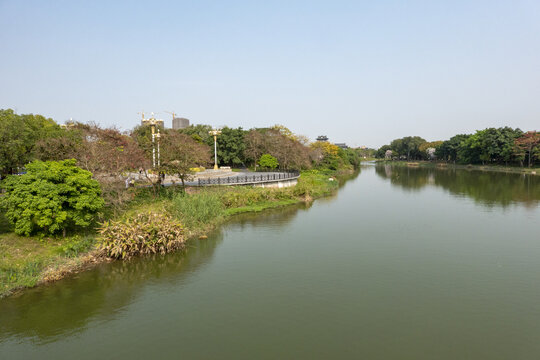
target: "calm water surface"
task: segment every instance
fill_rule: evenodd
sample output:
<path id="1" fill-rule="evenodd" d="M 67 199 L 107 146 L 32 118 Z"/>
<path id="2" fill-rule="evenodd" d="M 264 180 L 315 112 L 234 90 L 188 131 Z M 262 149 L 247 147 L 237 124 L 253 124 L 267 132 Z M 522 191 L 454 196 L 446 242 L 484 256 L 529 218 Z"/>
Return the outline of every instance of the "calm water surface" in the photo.
<path id="1" fill-rule="evenodd" d="M 123 359 L 146 358 L 213 359 L 540 359 L 540 177 L 458 170 L 433 170 L 365 165 L 358 177 L 347 182 L 335 197 L 318 200 L 310 207 L 290 207 L 257 215 L 240 216 L 207 239 L 194 242 L 186 253 L 107 264 L 69 279 L 25 292 L 21 296 L 0 300 L 0 359 Z"/>

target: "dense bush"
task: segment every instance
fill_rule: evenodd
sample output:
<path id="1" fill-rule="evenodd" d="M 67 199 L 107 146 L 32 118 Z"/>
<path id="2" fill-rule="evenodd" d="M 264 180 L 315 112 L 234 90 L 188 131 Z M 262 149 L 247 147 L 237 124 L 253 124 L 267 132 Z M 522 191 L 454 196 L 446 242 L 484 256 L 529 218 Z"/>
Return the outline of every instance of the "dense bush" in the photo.
<path id="1" fill-rule="evenodd" d="M 74 227 L 87 227 L 92 224 L 97 213 L 104 206 L 99 183 L 92 179 L 91 173 L 76 166 L 74 160 L 40 162 L 36 161 L 26 166 L 27 173 L 20 176 L 9 176 L 3 183 L 6 193 L 0 200 L 0 206 L 6 210 L 5 215 L 14 226 L 14 231 L 18 234 L 29 235 L 33 233 L 54 234 Z"/>
<path id="2" fill-rule="evenodd" d="M 184 243 L 183 228 L 181 224 L 168 215 L 153 213 L 142 213 L 133 218 L 125 221 L 105 222 L 100 230 L 99 248 L 104 251 L 106 256 L 118 259 L 124 259 L 141 254 L 154 254 L 158 253 L 163 254 L 182 247 Z"/>
<path id="3" fill-rule="evenodd" d="M 277 159 L 273 156 L 269 154 L 263 154 L 260 158 L 258 162 L 259 166 L 266 169 L 272 169 L 270 170 L 277 168 L 279 164 L 278 163 Z"/>

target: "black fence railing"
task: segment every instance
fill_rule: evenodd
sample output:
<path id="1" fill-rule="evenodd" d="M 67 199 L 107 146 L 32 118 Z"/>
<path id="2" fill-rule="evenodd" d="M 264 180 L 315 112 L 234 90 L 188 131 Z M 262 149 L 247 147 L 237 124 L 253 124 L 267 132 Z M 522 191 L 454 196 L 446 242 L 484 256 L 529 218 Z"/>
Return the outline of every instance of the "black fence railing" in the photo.
<path id="1" fill-rule="evenodd" d="M 248 184 L 270 182 L 291 179 L 299 177 L 300 174 L 299 171 L 291 171 L 289 172 L 280 172 L 261 174 L 256 174 L 256 173 L 247 175 L 216 178 L 198 179 L 198 186 L 215 185 L 225 185 L 244 184 Z"/>

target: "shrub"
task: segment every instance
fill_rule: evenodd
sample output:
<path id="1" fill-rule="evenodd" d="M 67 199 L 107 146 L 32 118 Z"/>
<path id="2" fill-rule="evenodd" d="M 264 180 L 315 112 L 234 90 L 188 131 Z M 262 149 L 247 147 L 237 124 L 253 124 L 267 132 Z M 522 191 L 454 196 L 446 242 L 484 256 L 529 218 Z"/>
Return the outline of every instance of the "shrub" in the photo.
<path id="1" fill-rule="evenodd" d="M 273 169 L 277 168 L 279 164 L 278 163 L 277 159 L 273 156 L 269 154 L 263 154 L 260 158 L 258 162 L 259 165 L 263 168 L 269 169 Z"/>
<path id="2" fill-rule="evenodd" d="M 100 230 L 99 249 L 105 252 L 106 256 L 117 259 L 124 259 L 141 254 L 154 254 L 158 253 L 163 254 L 181 248 L 184 244 L 183 227 L 179 222 L 167 215 L 155 213 L 145 213 L 137 215 L 134 219 L 129 219 L 125 221 L 109 222 L 104 223 Z"/>
<path id="3" fill-rule="evenodd" d="M 92 224 L 97 213 L 104 206 L 99 183 L 92 179 L 91 173 L 76 166 L 74 160 L 66 160 L 64 161 L 34 161 L 26 166 L 27 173 L 20 176 L 10 176 L 2 183 L 7 192 L 0 200 L 0 206 L 6 209 L 6 217 L 14 226 L 14 231 L 20 235 L 29 235 L 33 233 L 52 234 L 63 231 L 65 236 L 66 229 L 76 227 L 87 227 Z"/>

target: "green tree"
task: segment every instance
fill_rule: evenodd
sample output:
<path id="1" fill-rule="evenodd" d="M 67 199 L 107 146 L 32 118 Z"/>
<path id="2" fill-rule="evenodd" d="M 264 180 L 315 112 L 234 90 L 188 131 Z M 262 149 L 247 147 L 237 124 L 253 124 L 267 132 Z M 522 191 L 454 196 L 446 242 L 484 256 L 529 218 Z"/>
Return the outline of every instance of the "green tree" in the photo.
<path id="1" fill-rule="evenodd" d="M 34 161 L 26 166 L 27 173 L 20 176 L 9 176 L 2 184 L 7 193 L 0 200 L 0 206 L 6 210 L 6 216 L 13 225 L 17 234 L 29 235 L 34 233 L 53 234 L 61 231 L 65 234 L 67 229 L 90 226 L 93 222 L 97 213 L 104 205 L 99 184 L 96 180 L 92 179 L 91 173 L 76 166 L 76 161 L 72 159 L 63 161 Z"/>
<path id="2" fill-rule="evenodd" d="M 239 166 L 244 165 L 245 161 L 244 152 L 246 148 L 245 139 L 245 131 L 240 127 L 235 129 L 227 127 L 221 128 L 221 134 L 217 138 L 217 147 L 218 163 L 222 165 L 235 166 Z M 207 144 L 213 148 L 214 144 L 212 136 L 207 139 Z"/>
<path id="3" fill-rule="evenodd" d="M 375 156 L 377 158 L 379 158 L 384 159 L 386 155 L 387 150 L 392 150 L 392 147 L 389 145 L 383 145 L 376 151 Z"/>
<path id="4" fill-rule="evenodd" d="M 519 129 L 514 129 L 507 127 L 502 128 L 487 128 L 483 130 L 479 130 L 460 143 L 458 150 L 458 161 L 464 163 L 507 163 L 515 159 L 514 142 L 523 132 Z"/>
<path id="5" fill-rule="evenodd" d="M 28 115 L 19 115 L 10 109 L 5 110 L 0 110 L 0 175 L 5 175 L 14 173 L 17 169 L 34 159 L 34 146 L 40 139 L 48 137 L 52 133 L 61 129 L 52 119 L 48 119 L 40 115 L 26 114 Z"/>
<path id="6" fill-rule="evenodd" d="M 451 161 L 456 162 L 458 159 L 458 151 L 462 143 L 463 142 L 468 139 L 472 135 L 460 134 L 454 136 L 448 140 L 444 141 L 436 150 L 436 156 L 440 159 L 447 161 Z"/>
<path id="7" fill-rule="evenodd" d="M 273 169 L 277 168 L 279 164 L 278 163 L 277 159 L 273 156 L 269 154 L 263 154 L 260 158 L 258 162 L 259 166 L 263 168 L 269 169 Z"/>
<path id="8" fill-rule="evenodd" d="M 191 137 L 198 142 L 207 144 L 213 146 L 213 137 L 208 134 L 212 130 L 212 126 L 209 125 L 199 124 L 196 125 L 191 125 L 186 128 L 177 130 L 180 133 L 185 134 Z"/>
<path id="9" fill-rule="evenodd" d="M 392 150 L 396 152 L 401 156 L 406 156 L 407 160 L 413 159 L 417 159 L 422 158 L 423 155 L 419 149 L 420 145 L 426 142 L 423 138 L 416 136 L 410 136 L 399 139 L 392 141 L 390 145 Z"/>
<path id="10" fill-rule="evenodd" d="M 361 160 L 363 156 L 363 153 L 361 149 L 357 149 L 349 148 L 347 149 L 342 149 L 342 151 L 345 156 L 347 160 L 346 162 L 347 162 L 355 168 L 359 168 L 360 166 Z"/>
<path id="11" fill-rule="evenodd" d="M 486 158 L 486 153 L 482 154 L 482 134 L 476 133 L 469 136 L 460 143 L 457 150 L 457 161 L 464 164 L 469 163 L 469 164 L 478 163 L 482 162 L 482 158 Z"/>

